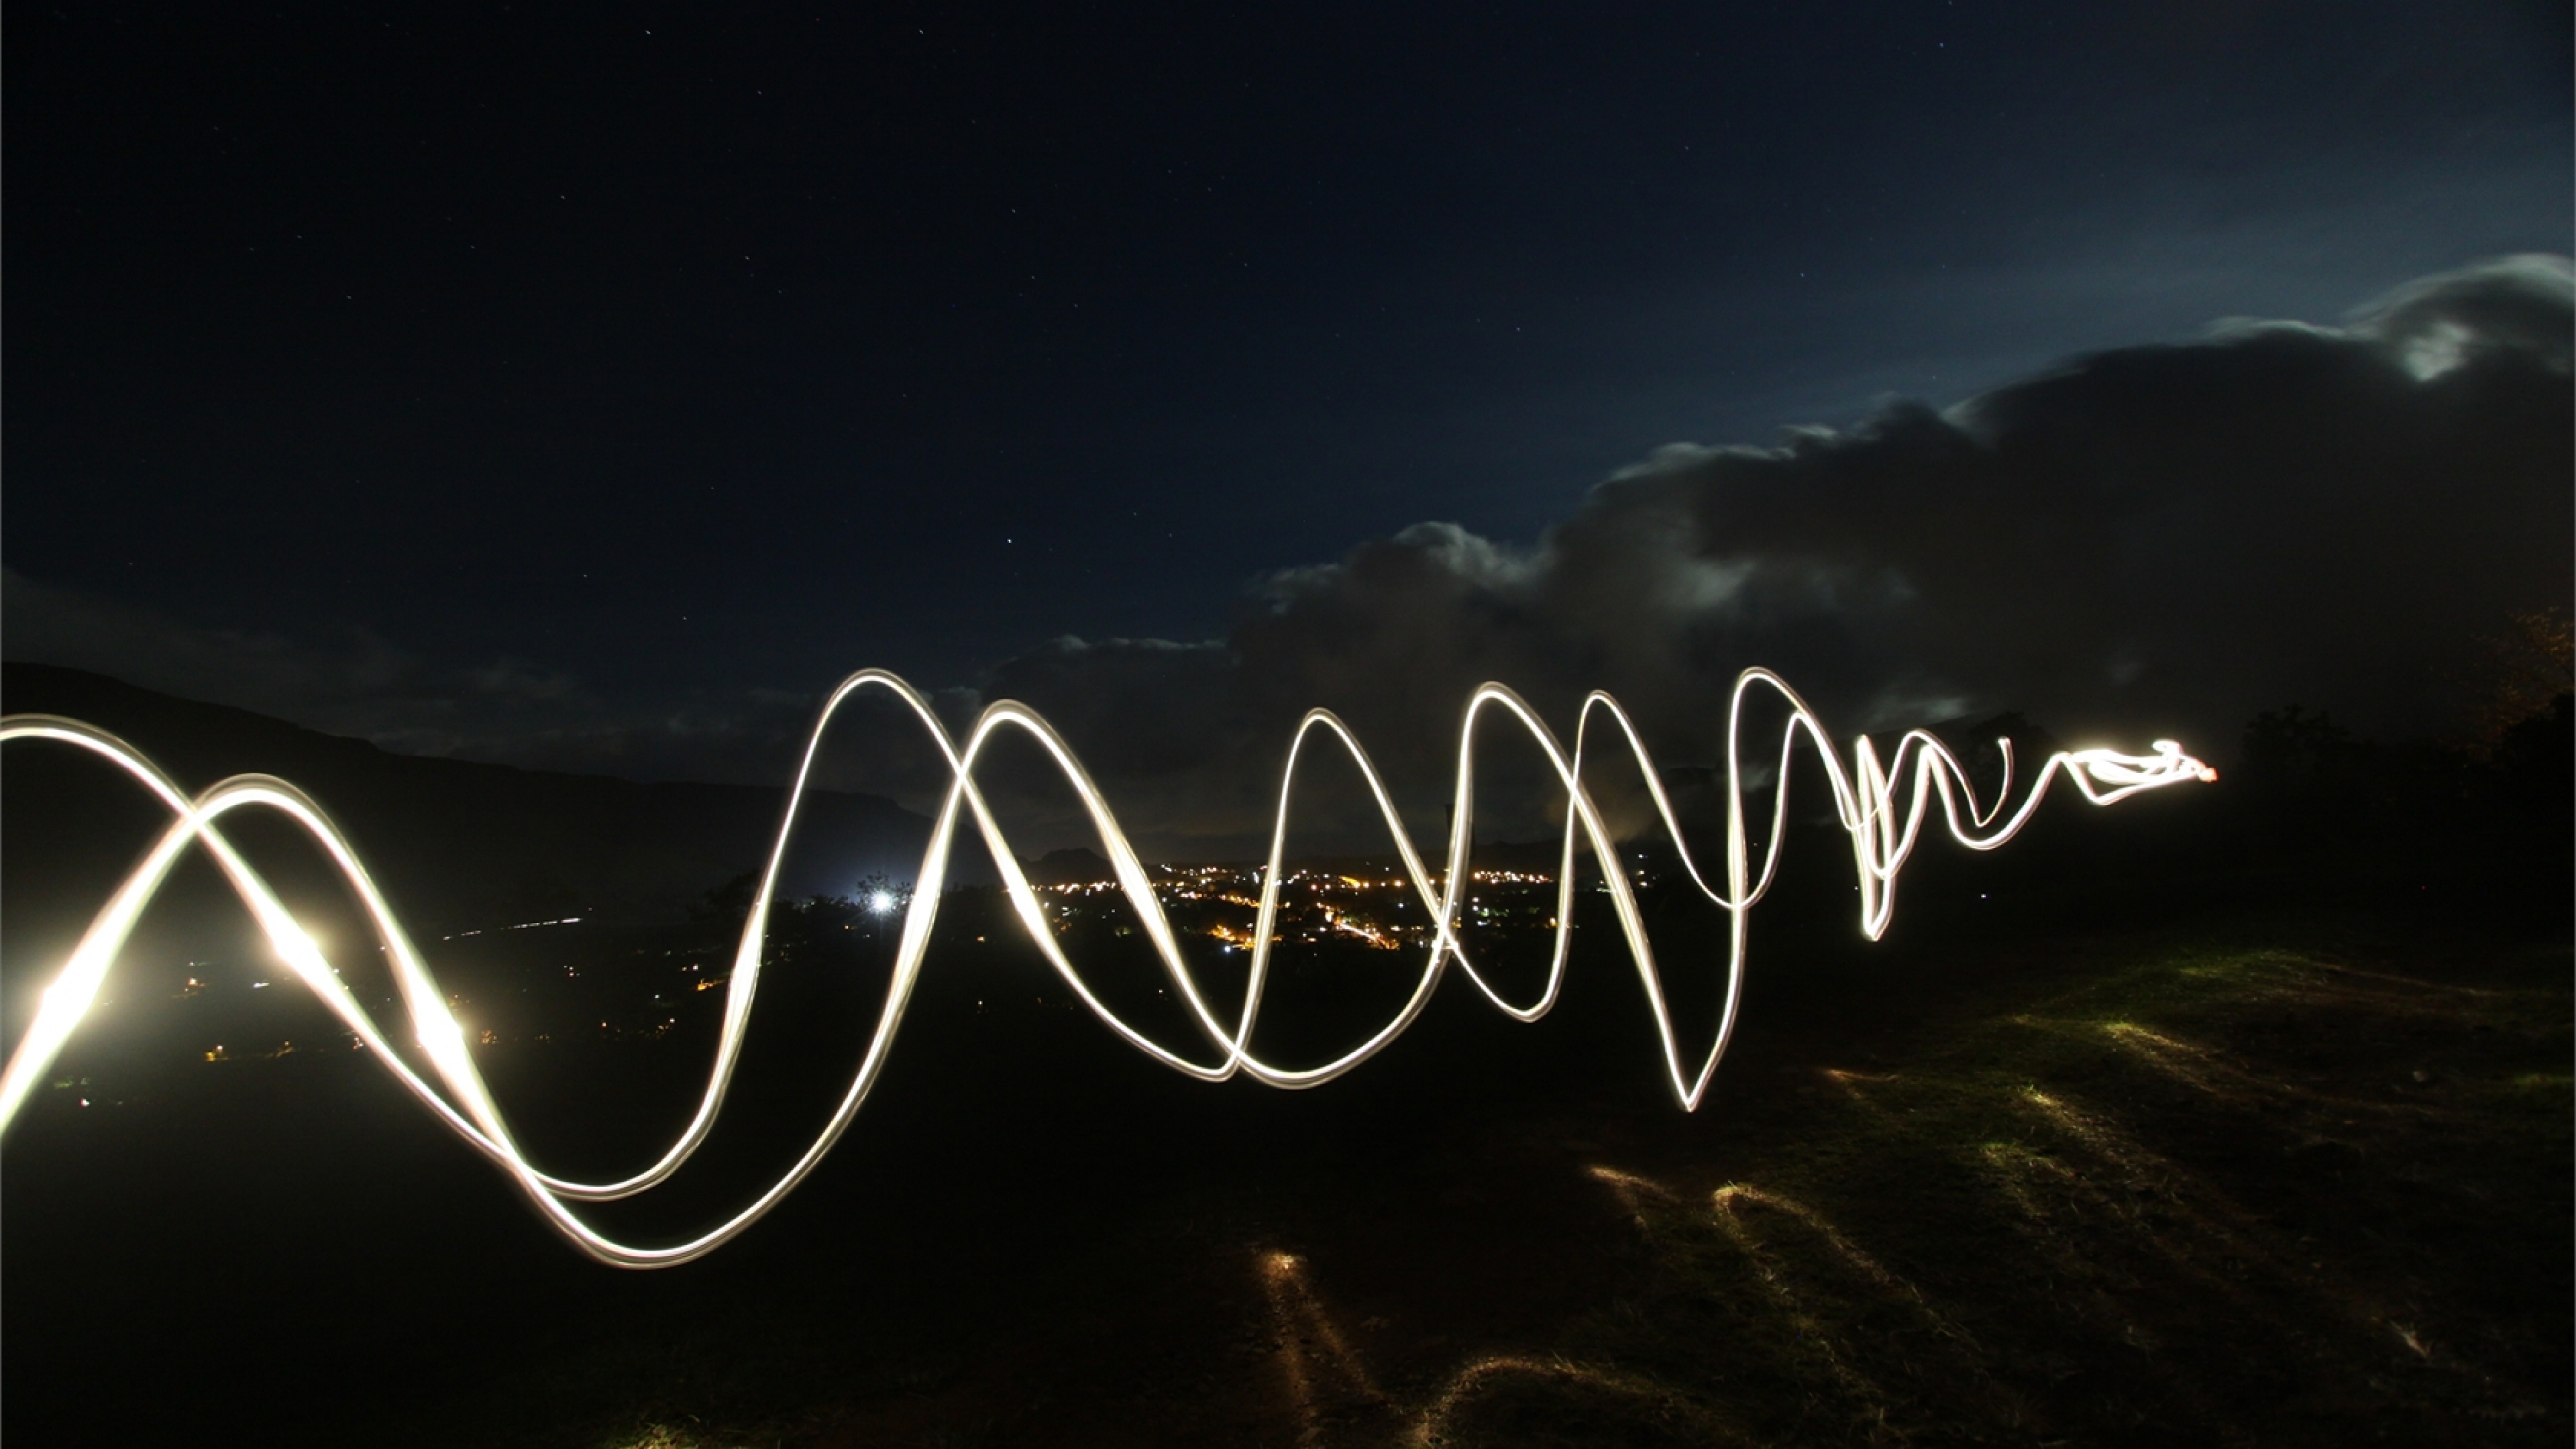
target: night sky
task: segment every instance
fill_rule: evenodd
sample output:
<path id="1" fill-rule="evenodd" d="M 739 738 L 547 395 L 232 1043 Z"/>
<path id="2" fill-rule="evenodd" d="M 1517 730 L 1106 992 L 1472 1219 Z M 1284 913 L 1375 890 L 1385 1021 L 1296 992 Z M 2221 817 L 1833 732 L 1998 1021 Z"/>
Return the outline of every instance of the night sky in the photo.
<path id="1" fill-rule="evenodd" d="M 1761 662 L 1808 682 L 1849 728 L 2016 706 L 2058 725 L 2223 730 L 2296 697 L 2390 732 L 2444 728 L 2443 661 L 2508 612 L 2566 600 L 2570 42 L 2565 5 L 1957 4 L 1885 6 L 1084 7 L 9 6 L 6 16 L 5 554 L 8 655 L 77 665 L 414 749 L 651 777 L 779 780 L 810 700 L 849 669 L 886 664 L 963 704 L 1009 692 L 1049 708 L 1160 829 L 1191 830 L 1216 772 L 1275 768 L 1281 717 L 1314 702 L 1350 709 L 1386 758 L 1439 753 L 1465 684 L 1491 673 L 1557 710 L 1595 683 L 1633 696 L 1677 754 L 1704 745 L 1708 682 Z"/>

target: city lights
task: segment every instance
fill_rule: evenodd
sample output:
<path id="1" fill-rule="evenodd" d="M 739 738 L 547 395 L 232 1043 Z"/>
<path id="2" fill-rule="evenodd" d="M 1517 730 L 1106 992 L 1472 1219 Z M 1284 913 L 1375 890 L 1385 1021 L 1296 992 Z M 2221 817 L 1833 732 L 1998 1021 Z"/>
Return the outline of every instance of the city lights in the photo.
<path id="1" fill-rule="evenodd" d="M 1875 940 L 1889 923 L 1896 879 L 1935 808 L 1952 838 L 1971 849 L 1994 849 L 2017 834 L 2060 774 L 2093 805 L 2216 774 L 2167 740 L 2140 756 L 2093 748 L 2050 755 L 2013 806 L 2011 746 L 2003 742 L 2004 782 L 1994 801 L 1981 804 L 1961 762 L 1929 732 L 1908 732 L 1886 756 L 1864 736 L 1846 764 L 1816 716 L 1779 676 L 1756 668 L 1739 675 L 1727 721 L 1725 858 L 1713 881 L 1692 856 L 1636 727 L 1608 694 L 1592 693 L 1581 708 L 1571 752 L 1514 691 L 1489 682 L 1470 696 L 1461 728 L 1444 869 L 1430 871 L 1357 737 L 1330 711 L 1310 710 L 1290 740 L 1266 869 L 1249 937 L 1227 938 L 1250 952 L 1242 1010 L 1230 1023 L 1209 1002 L 1137 853 L 1078 757 L 1041 715 L 1014 701 L 992 703 L 961 740 L 944 728 L 925 697 L 896 675 L 873 669 L 849 676 L 828 698 L 809 738 L 728 975 L 720 1034 L 696 1113 L 654 1163 L 619 1181 L 584 1183 L 544 1173 L 516 1145 L 436 980 L 341 830 L 297 787 L 268 775 L 235 775 L 191 799 L 142 753 L 98 727 L 44 714 L 0 717 L 0 740 L 40 739 L 87 749 L 117 765 L 168 808 L 172 822 L 103 906 L 53 982 L 0 1078 L 0 1131 L 8 1126 L 90 1008 L 143 910 L 188 846 L 205 847 L 284 963 L 421 1103 L 510 1176 L 554 1229 L 598 1261 L 631 1268 L 670 1266 L 704 1256 L 748 1228 L 794 1189 L 836 1143 L 876 1084 L 912 996 L 943 896 L 960 822 L 971 820 L 1026 934 L 1077 998 L 1119 1038 L 1172 1069 L 1211 1083 L 1242 1074 L 1283 1089 L 1321 1085 L 1366 1062 L 1411 1026 L 1452 964 L 1496 1007 L 1522 1022 L 1543 1017 L 1559 997 L 1575 913 L 1577 848 L 1590 849 L 1649 1006 L 1669 1084 L 1684 1110 L 1701 1101 L 1736 1028 L 1752 912 L 1774 880 L 1788 815 L 1788 779 L 1801 735 L 1813 746 L 1855 859 L 1861 932 Z M 793 1165 L 739 1212 L 692 1240 L 662 1247 L 623 1243 L 594 1230 L 573 1205 L 635 1196 L 670 1178 L 707 1137 L 735 1070 L 760 980 L 763 944 L 781 865 L 819 746 L 842 703 L 864 690 L 882 690 L 906 706 L 947 762 L 951 776 L 911 891 L 875 890 L 865 903 L 878 916 L 903 914 L 890 983 L 861 1063 L 828 1123 Z M 1266 1061 L 1252 1046 L 1275 941 L 1297 763 L 1319 731 L 1358 767 L 1432 930 L 1409 999 L 1361 1043 L 1321 1066 L 1294 1068 Z M 1117 883 L 1201 1039 L 1179 1049 L 1154 1039 L 1107 1007 L 1083 981 L 975 780 L 982 753 L 1006 729 L 1035 741 L 1074 791 L 1106 848 Z M 1522 726 L 1567 795 L 1548 982 L 1536 1000 L 1515 1005 L 1479 972 L 1458 937 L 1475 904 L 1464 894 L 1475 881 L 1546 883 L 1547 877 L 1470 871 L 1477 724 L 1491 710 Z M 1627 866 L 1582 777 L 1596 716 L 1626 744 L 1691 884 L 1731 921 L 1724 995 L 1706 1055 L 1686 1059 Z M 221 818 L 244 807 L 273 811 L 296 823 L 327 854 L 372 924 L 430 1072 L 411 1068 L 271 888 L 221 833 Z M 1787 707 L 1763 846 L 1749 844 L 1742 734 L 1747 698 L 1769 690 Z M 1405 949 L 1356 926 L 1342 927 L 1390 949 Z"/>

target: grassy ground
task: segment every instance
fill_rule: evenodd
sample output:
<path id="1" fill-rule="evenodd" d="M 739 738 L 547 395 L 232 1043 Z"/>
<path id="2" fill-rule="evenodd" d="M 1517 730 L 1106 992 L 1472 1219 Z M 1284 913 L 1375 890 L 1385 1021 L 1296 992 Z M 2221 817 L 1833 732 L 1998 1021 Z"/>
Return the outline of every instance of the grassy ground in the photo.
<path id="1" fill-rule="evenodd" d="M 1723 1437 L 1808 1443 L 1975 1442 L 2478 1443 L 2564 1440 L 2569 1130 L 2565 954 L 2472 963 L 2235 941 L 2167 946 L 2086 985 L 1985 1016 L 1962 1034 L 1869 1071 L 1819 1068 L 1806 1121 L 1721 1183 L 1686 1162 L 1593 1169 L 1627 1209 L 1656 1269 L 1634 1295 L 1568 1325 L 1556 1372 L 1604 1401 L 1596 1421 L 1567 1428 L 1564 1443 Z M 1464 1416 L 1435 1402 L 1422 1422 L 1431 1440 L 1545 1442 L 1544 1420 L 1578 1398 L 1541 1378 L 1520 1386 L 1514 1414 Z"/>
<path id="2" fill-rule="evenodd" d="M 1753 1019 L 1710 1104 L 1686 1118 L 1629 1076 L 1572 1098 L 1510 1093 L 1362 1149 L 1366 1116 L 1203 1166 L 1098 1181 L 974 1183 L 975 1194 L 1020 1193 L 1013 1230 L 843 1246 L 919 1272 L 899 1286 L 859 1276 L 756 1294 L 693 1321 L 571 1345 L 455 1406 L 475 1436 L 655 1449 L 761 1445 L 1204 1444 L 2563 1444 L 2569 1436 L 2570 962 L 2564 938 L 2539 947 L 2340 917 L 2248 919 L 2160 937 L 2038 939 L 1923 972 L 1848 979 Z"/>

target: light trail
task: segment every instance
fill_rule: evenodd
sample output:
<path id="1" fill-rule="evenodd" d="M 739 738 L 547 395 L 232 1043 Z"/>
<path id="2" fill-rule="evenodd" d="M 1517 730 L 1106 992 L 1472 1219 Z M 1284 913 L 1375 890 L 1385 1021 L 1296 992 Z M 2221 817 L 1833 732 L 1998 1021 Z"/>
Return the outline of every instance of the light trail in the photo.
<path id="1" fill-rule="evenodd" d="M 1278 1088 L 1315 1087 L 1361 1065 L 1410 1027 L 1453 962 L 1491 1003 L 1519 1021 L 1537 1021 L 1556 1003 L 1570 952 L 1577 845 L 1590 847 L 1650 1006 L 1669 1082 L 1685 1111 L 1697 1108 L 1737 1026 L 1751 911 L 1772 886 L 1786 830 L 1790 769 L 1801 734 L 1814 746 L 1855 856 L 1862 933 L 1875 941 L 1890 921 L 1896 880 L 1936 803 L 1950 836 L 1970 849 L 1991 850 L 2018 834 L 2061 773 L 2091 803 L 2104 806 L 2143 791 L 2216 775 L 2169 740 L 2141 757 L 2098 748 L 2052 754 L 2011 811 L 2013 751 L 2002 741 L 2004 777 L 1994 802 L 1982 806 L 1961 762 L 1931 733 L 1909 731 L 1886 757 L 1862 736 L 1847 767 L 1817 716 L 1779 676 L 1757 668 L 1739 675 L 1728 711 L 1726 853 L 1717 885 L 1693 858 L 1635 724 L 1606 693 L 1584 700 L 1571 753 L 1513 690 L 1491 682 L 1472 693 L 1461 728 L 1445 871 L 1430 873 L 1360 741 L 1331 711 L 1309 710 L 1290 740 L 1239 1017 L 1224 1022 L 1191 970 L 1140 859 L 1078 757 L 1040 714 L 1012 700 L 990 704 L 960 743 L 912 686 L 886 670 L 861 670 L 838 685 L 819 712 L 738 945 L 713 1060 L 696 1113 L 654 1164 L 616 1182 L 578 1182 L 540 1171 L 515 1144 L 433 976 L 351 845 L 327 815 L 297 787 L 268 775 L 234 775 L 191 799 L 142 753 L 111 733 L 75 720 L 35 714 L 0 717 L 0 742 L 36 738 L 88 749 L 121 767 L 170 810 L 173 821 L 102 908 L 54 981 L 0 1077 L 0 1132 L 5 1130 L 90 1009 L 144 908 L 190 844 L 207 848 L 281 959 L 425 1106 L 517 1183 L 550 1225 L 597 1261 L 634 1269 L 677 1265 L 708 1254 L 748 1228 L 794 1189 L 839 1140 L 877 1082 L 910 1001 L 939 910 L 961 815 L 972 820 L 1028 936 L 1081 1001 L 1119 1038 L 1172 1069 L 1210 1083 L 1242 1074 Z M 870 688 L 886 691 L 908 706 L 952 773 L 907 904 L 886 999 L 860 1065 L 830 1120 L 793 1166 L 732 1217 L 690 1241 L 659 1247 L 621 1243 L 591 1228 L 572 1205 L 635 1196 L 669 1179 L 708 1137 L 735 1071 L 756 994 L 773 892 L 819 746 L 840 706 Z M 1298 759 L 1318 730 L 1343 747 L 1367 784 L 1414 892 L 1437 924 L 1410 998 L 1359 1045 L 1322 1066 L 1295 1069 L 1264 1060 L 1251 1044 L 1268 977 Z M 1055 763 L 1105 843 L 1119 885 L 1204 1042 L 1188 1053 L 1162 1045 L 1121 1018 L 1092 992 L 1063 950 L 974 777 L 982 753 L 1004 729 L 1028 735 Z M 1530 1005 L 1514 1005 L 1476 968 L 1457 936 L 1472 840 L 1476 724 L 1489 708 L 1519 722 L 1544 754 L 1568 798 L 1552 959 L 1545 989 Z M 1582 776 L 1596 714 L 1608 720 L 1633 757 L 1691 883 L 1730 920 L 1726 989 L 1711 1050 L 1694 1067 L 1686 1063 L 1627 868 Z M 298 922 L 218 828 L 223 815 L 254 806 L 288 816 L 330 857 L 373 926 L 436 1084 L 408 1066 Z M 1768 834 L 1757 865 L 1747 832 L 1742 733 L 1748 695 L 1774 691 L 1789 709 L 1776 763 Z M 886 895 L 867 904 L 886 915 L 897 903 Z"/>

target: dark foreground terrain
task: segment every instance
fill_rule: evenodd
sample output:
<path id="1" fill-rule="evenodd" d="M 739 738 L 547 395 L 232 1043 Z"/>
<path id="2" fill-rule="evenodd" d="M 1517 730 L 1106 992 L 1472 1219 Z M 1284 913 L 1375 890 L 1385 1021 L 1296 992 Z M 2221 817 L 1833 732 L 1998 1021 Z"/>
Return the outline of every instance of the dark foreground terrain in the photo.
<path id="1" fill-rule="evenodd" d="M 12 1442 L 650 1445 L 2030 1443 L 2549 1444 L 2569 1435 L 2569 969 L 2567 940 L 2436 911 L 2356 909 L 1840 951 L 1809 972 L 1777 952 L 1710 1102 L 1685 1116 L 1657 1085 L 1632 977 L 1594 958 L 1558 1018 L 1516 1029 L 1452 982 L 1421 1031 L 1358 1076 L 1312 1094 L 1197 1085 L 1144 1064 L 1071 1011 L 991 1005 L 1040 978 L 1026 948 L 947 953 L 955 986 L 923 1001 L 886 1085 L 819 1176 L 744 1240 L 697 1266 L 627 1275 L 578 1259 L 358 1056 L 303 1052 L 153 1077 L 113 1104 L 80 1079 L 41 1100 L 7 1148 L 7 1432 Z M 494 1055 L 494 1077 L 560 1159 L 620 1156 L 581 1120 L 668 1118 L 703 1056 L 682 1040 L 568 1042 L 538 1076 Z M 752 1075 L 730 1110 L 811 1125 L 830 1085 Z M 786 1148 L 719 1137 L 696 1211 L 713 1211 Z M 803 1043 L 755 1032 L 753 1051 L 829 1050 L 810 1000 Z"/>
<path id="2" fill-rule="evenodd" d="M 1564 1003 L 1537 1026 L 1515 1026 L 1453 978 L 1411 1035 L 1356 1074 L 1312 1093 L 1197 1084 L 1147 1063 L 1074 1008 L 989 890 L 948 898 L 923 986 L 880 1090 L 818 1174 L 744 1238 L 704 1262 L 655 1274 L 599 1268 L 556 1240 L 510 1190 L 266 965 L 208 872 L 184 873 L 0 1159 L 1 1430 L 12 1444 L 759 1446 L 779 1445 L 2566 1444 L 2570 1434 L 2571 1019 L 2566 794 L 2487 804 L 2366 829 L 2293 792 L 2257 811 L 2219 791 L 2056 812 L 1995 858 L 1926 847 L 1882 944 L 1852 932 L 1849 857 L 1829 834 L 1795 839 L 1778 898 L 1760 910 L 1741 1032 L 1701 1110 L 1674 1107 L 1628 957 L 1588 893 Z M 686 1115 L 705 1064 L 730 924 L 718 895 L 688 925 L 550 925 L 425 941 L 531 1154 L 567 1173 L 630 1171 Z M 821 902 L 781 916 L 743 1073 L 711 1146 L 665 1191 L 597 1213 L 627 1237 L 671 1240 L 722 1216 L 786 1162 L 830 1113 L 877 1008 L 886 942 L 858 907 Z M 1325 939 L 1290 952 L 1263 1036 L 1322 1047 L 1382 1019 L 1415 958 Z M 1714 1020 L 1717 918 L 1667 881 L 1645 894 L 1691 1055 Z M 1065 924 L 1076 957 L 1149 1021 L 1155 989 L 1116 903 L 1087 896 Z M 10 999 L 17 1011 L 97 895 L 10 897 Z M 281 865 L 281 880 L 373 1003 L 353 924 Z M 1535 992 L 1544 935 L 1523 924 L 1478 938 L 1516 995 Z"/>

